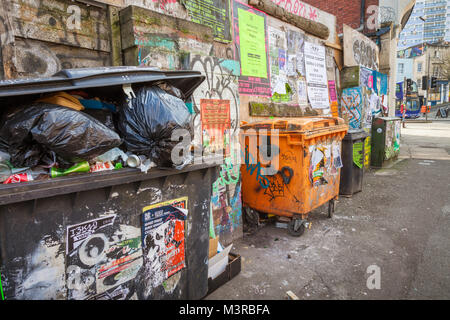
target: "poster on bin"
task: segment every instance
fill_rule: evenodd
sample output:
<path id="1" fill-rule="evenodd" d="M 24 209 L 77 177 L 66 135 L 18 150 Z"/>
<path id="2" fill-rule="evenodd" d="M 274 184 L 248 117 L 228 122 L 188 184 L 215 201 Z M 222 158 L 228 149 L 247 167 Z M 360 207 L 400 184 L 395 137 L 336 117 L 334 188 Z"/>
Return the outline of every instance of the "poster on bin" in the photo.
<path id="1" fill-rule="evenodd" d="M 67 226 L 66 253 L 68 256 L 73 250 L 77 248 L 88 238 L 98 230 L 104 227 L 113 225 L 116 214 L 92 220 L 75 225 Z"/>
<path id="2" fill-rule="evenodd" d="M 319 45 L 309 42 L 305 42 L 304 51 L 306 75 L 308 97 L 312 108 L 317 109 L 326 109 L 330 108 L 328 87 L 327 78 L 325 48 L 323 45 Z"/>
<path id="3" fill-rule="evenodd" d="M 153 278 L 158 283 L 151 283 L 156 286 L 169 277 L 185 267 L 185 223 L 188 213 L 188 197 L 180 198 L 148 206 L 143 208 L 142 221 L 142 244 L 144 252 L 144 261 Z"/>

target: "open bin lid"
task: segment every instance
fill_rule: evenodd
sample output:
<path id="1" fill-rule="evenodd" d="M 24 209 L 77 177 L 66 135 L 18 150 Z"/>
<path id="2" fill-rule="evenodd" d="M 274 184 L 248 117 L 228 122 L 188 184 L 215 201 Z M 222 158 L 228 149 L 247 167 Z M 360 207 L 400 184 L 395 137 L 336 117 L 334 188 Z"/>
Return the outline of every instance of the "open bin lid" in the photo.
<path id="1" fill-rule="evenodd" d="M 205 77 L 199 71 L 162 71 L 156 68 L 147 67 L 121 66 L 119 67 L 105 67 L 89 68 L 67 69 L 62 70 L 48 78 L 35 78 L 6 80 L 0 81 L 0 97 L 7 97 L 23 95 L 45 93 L 69 90 L 114 86 L 137 83 L 150 83 L 158 81 L 165 81 L 178 88 L 186 98 L 190 96 L 197 87 L 204 81 Z"/>
<path id="2" fill-rule="evenodd" d="M 345 122 L 344 119 L 337 117 L 302 117 L 304 118 L 299 118 L 287 120 L 280 120 L 262 121 L 250 123 L 245 123 L 241 125 L 241 129 L 245 130 L 248 129 L 253 129 L 257 130 L 266 129 L 266 130 L 275 129 L 286 132 L 295 132 L 299 133 L 327 129 L 334 129 L 333 127 L 341 126 L 345 126 Z"/>

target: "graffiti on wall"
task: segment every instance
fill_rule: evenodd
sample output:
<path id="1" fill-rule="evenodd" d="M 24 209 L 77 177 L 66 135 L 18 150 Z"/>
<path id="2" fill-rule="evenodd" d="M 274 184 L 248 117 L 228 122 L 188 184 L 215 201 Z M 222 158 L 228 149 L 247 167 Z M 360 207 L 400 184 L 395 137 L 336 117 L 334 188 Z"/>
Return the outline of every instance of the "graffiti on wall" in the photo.
<path id="1" fill-rule="evenodd" d="M 216 99 L 222 101 L 228 101 L 229 107 L 229 144 L 231 149 L 238 148 L 239 118 L 239 107 L 238 82 L 238 77 L 240 73 L 239 64 L 237 61 L 230 59 L 222 59 L 211 56 L 194 55 L 190 59 L 190 70 L 199 71 L 206 77 L 205 81 L 197 88 L 193 95 L 193 107 L 195 111 L 194 120 L 194 138 L 197 144 L 202 145 L 201 140 L 203 136 L 201 118 L 201 99 Z"/>
<path id="2" fill-rule="evenodd" d="M 233 242 L 233 239 L 240 237 L 239 230 L 242 230 L 242 211 L 241 194 L 240 171 L 240 165 L 233 165 L 231 158 L 226 158 L 224 162 L 219 169 L 219 177 L 213 184 L 211 200 L 211 228 L 213 228 L 213 234 L 217 235 L 222 246 L 226 246 Z"/>
<path id="3" fill-rule="evenodd" d="M 217 0 L 183 0 L 181 1 L 188 11 L 191 21 L 211 27 L 213 30 L 214 40 L 224 42 L 231 42 L 230 8 L 229 1 Z"/>
<path id="4" fill-rule="evenodd" d="M 343 89 L 341 99 L 341 115 L 349 125 L 351 129 L 357 129 L 361 128 L 362 115 L 363 109 L 363 98 L 362 91 L 360 87 L 353 88 L 347 88 Z"/>
<path id="5" fill-rule="evenodd" d="M 219 178 L 213 183 L 213 193 L 218 193 L 220 188 L 226 187 L 228 185 L 232 185 L 238 183 L 240 176 L 239 166 L 238 165 L 234 166 L 231 160 L 231 158 L 226 158 L 220 168 L 219 174 Z"/>
<path id="6" fill-rule="evenodd" d="M 184 19 L 188 19 L 188 15 L 182 4 L 177 0 L 123 0 L 124 7 L 132 5 L 141 7 L 145 8 L 161 13 Z"/>
<path id="7" fill-rule="evenodd" d="M 377 49 L 373 47 L 371 43 L 364 41 L 360 39 L 354 39 L 353 44 L 353 56 L 356 63 L 363 66 L 373 69 L 378 69 Z"/>
<path id="8" fill-rule="evenodd" d="M 242 224 L 242 214 L 241 191 L 241 182 L 237 182 L 233 184 L 230 183 L 225 186 L 216 184 L 218 188 L 216 192 L 213 192 L 211 200 L 212 216 L 215 234 L 219 236 L 219 240 L 223 246 L 230 243 L 234 233 Z"/>
<path id="9" fill-rule="evenodd" d="M 189 56 L 198 53 L 210 52 L 213 44 L 196 39 L 192 39 L 188 37 L 180 37 L 176 31 L 170 32 L 150 32 L 133 27 L 134 39 L 134 43 L 138 48 L 137 60 L 136 63 L 140 66 L 148 66 L 157 67 L 163 70 L 183 70 L 189 68 Z"/>
<path id="10" fill-rule="evenodd" d="M 360 66 L 368 68 L 374 70 L 378 70 L 379 64 L 379 49 L 376 43 L 369 38 L 365 36 L 359 32 L 344 24 L 343 30 L 344 35 L 343 40 L 345 50 L 344 51 L 344 66 Z"/>
<path id="11" fill-rule="evenodd" d="M 271 1 L 275 3 L 279 6 L 283 8 L 287 11 L 294 14 L 313 21 L 317 21 L 318 19 L 318 10 L 315 8 L 306 3 L 296 0 L 273 0 Z"/>

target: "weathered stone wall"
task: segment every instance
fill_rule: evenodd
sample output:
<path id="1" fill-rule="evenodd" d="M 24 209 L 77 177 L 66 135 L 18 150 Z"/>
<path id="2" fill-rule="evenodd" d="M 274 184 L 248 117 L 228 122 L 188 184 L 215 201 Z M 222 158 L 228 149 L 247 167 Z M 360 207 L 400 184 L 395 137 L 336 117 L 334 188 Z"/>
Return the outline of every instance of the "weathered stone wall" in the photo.
<path id="1" fill-rule="evenodd" d="M 62 69 L 83 67 L 104 66 L 111 64 L 111 31 L 109 21 L 109 11 L 107 5 L 101 4 L 88 6 L 81 2 L 75 2 L 67 0 L 12 0 L 10 1 L 3 1 L 0 19 L 2 34 L 1 38 L 3 75 L 4 78 L 47 77 Z"/>

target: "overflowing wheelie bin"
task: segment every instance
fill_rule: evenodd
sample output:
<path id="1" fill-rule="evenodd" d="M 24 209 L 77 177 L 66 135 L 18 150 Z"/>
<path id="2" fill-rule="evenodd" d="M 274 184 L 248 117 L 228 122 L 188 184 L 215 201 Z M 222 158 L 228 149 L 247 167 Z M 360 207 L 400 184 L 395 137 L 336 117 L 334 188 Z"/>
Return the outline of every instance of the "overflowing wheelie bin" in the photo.
<path id="1" fill-rule="evenodd" d="M 2 291 L 6 300 L 23 299 L 27 300 L 68 299 L 93 300 L 140 299 L 202 299 L 208 291 L 209 216 L 212 184 L 216 179 L 218 165 L 214 162 L 190 161 L 181 166 L 169 165 L 170 129 L 177 129 L 190 118 L 185 103 L 205 78 L 199 72 L 189 71 L 164 72 L 149 68 L 119 67 L 109 68 L 63 70 L 51 78 L 18 80 L 0 82 L 0 114 L 3 126 L 0 131 L 2 174 L 0 188 L 0 267 Z M 111 121 L 109 108 L 115 106 L 120 114 L 113 113 L 120 121 Z M 74 153 L 83 159 L 72 159 Z M 155 166 L 145 165 L 151 159 Z"/>
<path id="2" fill-rule="evenodd" d="M 241 168 L 243 209 L 248 211 L 275 215 L 284 220 L 289 219 L 288 232 L 294 236 L 301 236 L 310 225 L 307 220 L 308 214 L 316 208 L 329 202 L 328 212 L 330 218 L 334 211 L 335 200 L 339 193 L 340 170 L 342 166 L 341 147 L 342 140 L 349 129 L 342 118 L 334 117 L 305 117 L 292 120 L 267 121 L 241 124 L 242 163 Z"/>

